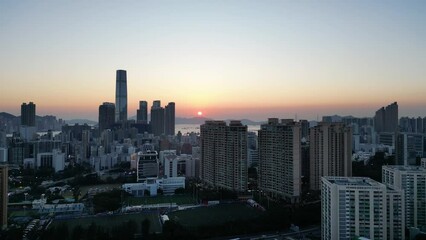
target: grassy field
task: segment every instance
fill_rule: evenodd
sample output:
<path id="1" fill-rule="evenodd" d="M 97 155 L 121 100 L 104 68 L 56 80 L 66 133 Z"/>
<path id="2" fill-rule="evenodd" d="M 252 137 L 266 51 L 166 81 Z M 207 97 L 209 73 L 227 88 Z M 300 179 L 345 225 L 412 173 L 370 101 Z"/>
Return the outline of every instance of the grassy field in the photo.
<path id="1" fill-rule="evenodd" d="M 164 203 L 175 203 L 179 205 L 186 204 L 196 204 L 196 201 L 191 197 L 193 196 L 189 195 L 184 194 L 182 195 L 163 196 L 147 197 L 130 197 L 126 200 L 125 205 L 127 205 L 127 204 L 131 206 L 138 205 L 155 204 Z"/>
<path id="2" fill-rule="evenodd" d="M 141 223 L 144 219 L 148 218 L 150 221 L 150 233 L 158 232 L 162 232 L 162 227 L 157 213 L 138 213 L 136 214 L 115 215 L 111 216 L 98 216 L 83 218 L 72 219 L 62 220 L 56 220 L 52 223 L 52 227 L 60 224 L 66 222 L 70 230 L 74 228 L 75 226 L 80 225 L 84 228 L 87 228 L 93 222 L 100 226 L 112 228 L 120 225 L 124 222 L 131 220 L 135 221 L 138 227 L 138 232 L 140 232 Z"/>
<path id="3" fill-rule="evenodd" d="M 245 204 L 222 204 L 208 207 L 202 207 L 191 209 L 173 212 L 169 214 L 169 219 L 177 221 L 181 224 L 186 227 L 194 227 L 206 225 L 218 225 L 223 224 L 230 221 L 234 221 L 242 219 L 252 219 L 260 216 L 262 212 L 249 206 Z"/>

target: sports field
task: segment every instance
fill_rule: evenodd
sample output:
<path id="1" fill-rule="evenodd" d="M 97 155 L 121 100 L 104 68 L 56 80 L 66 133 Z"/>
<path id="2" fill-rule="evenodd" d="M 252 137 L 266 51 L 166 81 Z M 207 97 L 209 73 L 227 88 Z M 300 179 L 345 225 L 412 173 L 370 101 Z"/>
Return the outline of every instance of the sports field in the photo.
<path id="1" fill-rule="evenodd" d="M 138 213 L 134 214 L 114 215 L 100 216 L 86 217 L 73 219 L 61 220 L 55 220 L 52 224 L 52 226 L 56 226 L 66 221 L 69 229 L 73 229 L 75 226 L 79 225 L 83 227 L 83 228 L 87 228 L 93 221 L 97 225 L 105 227 L 112 228 L 130 220 L 135 221 L 138 227 L 138 232 L 141 231 L 140 227 L 142 221 L 146 218 L 150 220 L 150 233 L 158 232 L 162 232 L 162 227 L 157 213 Z"/>
<path id="2" fill-rule="evenodd" d="M 151 204 L 170 203 L 176 203 L 177 205 L 192 204 L 196 204 L 196 202 L 191 195 L 188 195 L 184 194 L 182 195 L 161 196 L 157 196 L 149 197 L 151 196 L 145 197 L 128 197 L 125 202 L 125 205 L 135 206 L 136 205 L 147 205 Z"/>
<path id="3" fill-rule="evenodd" d="M 194 227 L 206 225 L 219 225 L 223 224 L 227 222 L 239 220 L 244 219 L 246 220 L 255 218 L 264 213 L 257 209 L 255 209 L 245 204 L 234 203 L 232 204 L 223 204 L 212 206 L 205 207 L 201 207 L 173 212 L 168 215 L 169 219 L 177 221 L 184 226 L 189 227 Z"/>

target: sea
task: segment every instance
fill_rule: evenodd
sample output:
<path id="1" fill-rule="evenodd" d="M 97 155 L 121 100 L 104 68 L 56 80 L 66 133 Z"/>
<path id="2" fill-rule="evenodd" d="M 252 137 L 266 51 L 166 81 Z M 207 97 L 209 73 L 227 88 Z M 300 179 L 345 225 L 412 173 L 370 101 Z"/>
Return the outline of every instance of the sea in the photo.
<path id="1" fill-rule="evenodd" d="M 200 134 L 200 125 L 198 124 L 176 124 L 175 126 L 175 130 L 177 134 L 180 131 L 183 135 L 188 134 L 192 132 Z M 250 132 L 256 132 L 260 129 L 260 125 L 247 125 L 249 133 Z"/>
<path id="2" fill-rule="evenodd" d="M 200 124 L 176 124 L 175 127 L 175 131 L 176 135 L 179 131 L 184 135 L 188 134 L 192 132 L 193 132 L 197 134 L 200 134 Z M 260 129 L 260 125 L 247 125 L 249 133 L 250 132 L 256 132 Z M 62 131 L 53 131 L 52 133 L 54 137 Z M 46 132 L 37 132 L 38 135 L 42 136 L 48 133 Z M 13 135 L 11 134 L 6 134 L 7 137 L 11 137 Z"/>

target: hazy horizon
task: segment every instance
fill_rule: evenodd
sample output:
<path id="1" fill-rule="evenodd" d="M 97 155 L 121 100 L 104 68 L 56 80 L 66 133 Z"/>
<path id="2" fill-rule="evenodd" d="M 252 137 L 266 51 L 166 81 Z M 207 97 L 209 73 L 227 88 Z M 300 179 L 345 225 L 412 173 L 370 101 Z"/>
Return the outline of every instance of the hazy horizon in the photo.
<path id="1" fill-rule="evenodd" d="M 98 106 L 105 102 L 115 102 L 115 70 L 121 69 L 127 70 L 128 101 L 128 116 L 134 116 L 140 100 L 146 100 L 150 109 L 153 100 L 161 100 L 163 106 L 170 102 L 176 102 L 176 117 L 194 117 L 201 110 L 206 118 L 219 119 L 249 119 L 260 122 L 270 117 L 316 120 L 325 115 L 352 115 L 358 117 L 372 117 L 377 109 L 396 101 L 399 106 L 399 116 L 426 117 L 426 67 L 426 13 L 426 1 L 163 1 L 52 1 L 0 1 L 0 80 L 0 111 L 20 115 L 20 104 L 33 101 L 37 106 L 37 115 L 53 115 L 65 119 L 98 119 Z"/>
<path id="2" fill-rule="evenodd" d="M 314 121 L 321 121 L 323 116 L 332 116 L 336 115 L 341 117 L 350 116 L 356 117 L 360 118 L 367 117 L 373 118 L 376 110 L 380 108 L 379 106 L 377 109 L 373 111 L 370 115 L 357 115 L 352 112 L 345 114 L 333 113 L 321 115 L 317 115 L 311 118 L 307 117 L 304 117 L 304 115 L 294 114 L 295 115 L 278 114 L 262 115 L 261 113 L 257 113 L 259 117 L 241 116 L 236 115 L 234 116 L 231 115 L 223 117 L 213 117 L 204 115 L 200 116 L 196 114 L 193 116 L 184 116 L 176 115 L 176 118 L 187 118 L 187 119 L 200 117 L 208 119 L 219 120 L 240 120 L 245 119 L 258 122 L 265 122 L 268 118 L 291 119 Z M 98 116 L 95 116 L 95 118 L 81 117 L 72 117 L 72 114 L 69 118 L 64 118 L 53 113 L 40 114 L 37 110 L 36 115 L 41 116 L 51 115 L 55 116 L 59 119 L 60 118 L 64 120 L 88 120 L 98 122 Z M 407 115 L 401 114 L 401 106 L 399 106 L 399 118 L 404 117 L 426 117 L 426 115 Z M 16 116 L 21 116 L 19 111 L 15 113 L 13 112 L 7 112 Z M 136 115 L 130 115 L 128 119 L 136 119 Z M 5 111 L 0 110 L 0 112 L 5 112 Z"/>

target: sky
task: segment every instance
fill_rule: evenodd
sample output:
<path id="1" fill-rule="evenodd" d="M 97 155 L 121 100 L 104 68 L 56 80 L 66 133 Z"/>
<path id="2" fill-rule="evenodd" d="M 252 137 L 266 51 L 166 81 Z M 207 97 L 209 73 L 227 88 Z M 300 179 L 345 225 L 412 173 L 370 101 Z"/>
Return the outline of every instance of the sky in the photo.
<path id="1" fill-rule="evenodd" d="M 396 101 L 399 105 L 399 116 L 426 116 L 426 1 L 284 1 L 250 1 L 190 0 L 176 1 L 133 1 L 85 0 L 59 1 L 55 0 L 29 1 L 1 0 L 0 5 L 0 111 L 20 115 L 20 104 L 32 101 L 37 105 L 37 115 L 53 115 L 65 119 L 85 118 L 97 121 L 99 104 L 115 101 L 115 70 L 127 69 L 128 103 L 128 116 L 134 116 L 140 100 L 147 100 L 150 108 L 153 100 L 161 100 L 163 106 L 172 101 L 176 103 L 176 116 L 193 117 L 201 110 L 205 117 L 217 119 L 243 119 L 264 120 L 270 117 L 308 119 L 334 114 L 372 117 L 377 109 Z"/>

